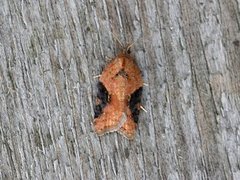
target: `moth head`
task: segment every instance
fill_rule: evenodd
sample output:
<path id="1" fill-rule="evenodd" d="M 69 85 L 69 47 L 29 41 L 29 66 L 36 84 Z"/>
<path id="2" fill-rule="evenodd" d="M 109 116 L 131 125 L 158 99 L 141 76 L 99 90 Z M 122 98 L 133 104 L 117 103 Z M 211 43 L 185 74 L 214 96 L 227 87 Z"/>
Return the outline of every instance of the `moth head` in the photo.
<path id="1" fill-rule="evenodd" d="M 130 44 L 127 44 L 125 47 L 123 44 L 119 39 L 115 33 L 112 33 L 113 37 L 114 37 L 121 47 L 123 53 L 126 54 L 130 54 L 131 52 L 130 48 L 131 50 L 131 47 L 136 43 L 134 42 Z"/>

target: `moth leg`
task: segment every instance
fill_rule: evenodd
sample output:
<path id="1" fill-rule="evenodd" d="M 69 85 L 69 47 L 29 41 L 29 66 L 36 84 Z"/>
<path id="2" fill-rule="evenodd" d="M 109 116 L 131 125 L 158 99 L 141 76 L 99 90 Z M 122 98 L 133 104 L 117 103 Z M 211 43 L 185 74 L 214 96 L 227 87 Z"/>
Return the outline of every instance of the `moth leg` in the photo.
<path id="1" fill-rule="evenodd" d="M 96 78 L 98 78 L 102 75 L 97 75 L 93 76 L 94 80 Z"/>
<path id="2" fill-rule="evenodd" d="M 147 110 L 141 105 L 140 104 L 140 109 L 144 111 L 146 114 L 147 112 Z"/>

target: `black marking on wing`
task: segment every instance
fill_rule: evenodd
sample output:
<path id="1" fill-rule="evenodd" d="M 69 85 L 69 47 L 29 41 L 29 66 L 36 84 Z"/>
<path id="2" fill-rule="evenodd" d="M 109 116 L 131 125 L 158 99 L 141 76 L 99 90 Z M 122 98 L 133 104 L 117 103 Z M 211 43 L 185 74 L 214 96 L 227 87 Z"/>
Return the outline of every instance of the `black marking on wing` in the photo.
<path id="1" fill-rule="evenodd" d="M 100 100 L 100 104 L 98 104 L 95 106 L 94 113 L 95 114 L 94 117 L 95 118 L 99 117 L 101 115 L 104 108 L 107 104 L 109 100 L 107 89 L 105 87 L 101 82 L 98 82 L 97 86 L 98 88 L 97 98 Z"/>
<path id="2" fill-rule="evenodd" d="M 139 106 L 141 102 L 142 88 L 141 86 L 140 88 L 135 91 L 131 96 L 129 103 L 129 106 L 132 113 L 132 116 L 135 122 L 137 123 L 138 121 L 139 110 Z"/>

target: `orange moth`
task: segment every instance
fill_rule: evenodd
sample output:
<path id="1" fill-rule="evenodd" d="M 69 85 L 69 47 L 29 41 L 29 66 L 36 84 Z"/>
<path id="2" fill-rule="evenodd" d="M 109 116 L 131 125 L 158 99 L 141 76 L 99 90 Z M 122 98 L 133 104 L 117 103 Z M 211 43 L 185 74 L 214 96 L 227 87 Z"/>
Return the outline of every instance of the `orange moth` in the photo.
<path id="1" fill-rule="evenodd" d="M 95 111 L 95 118 L 93 124 L 95 132 L 99 135 L 102 135 L 106 133 L 116 131 L 120 133 L 129 139 L 133 139 L 135 135 L 140 108 L 140 104 L 142 91 L 143 81 L 142 77 L 141 72 L 135 61 L 130 55 L 130 45 L 122 50 L 105 68 L 100 76 L 98 85 L 99 89 L 97 96 Z"/>

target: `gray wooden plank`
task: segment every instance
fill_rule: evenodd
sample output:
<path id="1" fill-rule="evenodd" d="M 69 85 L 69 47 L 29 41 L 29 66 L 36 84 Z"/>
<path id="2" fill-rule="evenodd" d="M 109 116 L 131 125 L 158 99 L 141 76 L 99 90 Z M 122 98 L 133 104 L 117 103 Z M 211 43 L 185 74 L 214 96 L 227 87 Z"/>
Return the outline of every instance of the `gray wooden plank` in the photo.
<path id="1" fill-rule="evenodd" d="M 62 0 L 30 1 L 0 0 L 0 7 L 0 146 L 0 179 L 7 179 L 236 179 L 240 179 L 239 161 L 240 89 L 240 61 L 239 0 L 221 1 L 192 1 L 176 1 L 158 0 L 140 1 L 136 0 L 124 1 L 113 0 L 90 1 Z M 115 132 L 98 138 L 92 129 L 93 111 L 97 89 L 97 79 L 92 77 L 99 74 L 108 61 L 107 57 L 114 57 L 120 49 L 112 34 L 115 33 L 123 43 L 135 42 L 131 51 L 142 71 L 144 80 L 149 85 L 144 87 L 143 104 L 148 113 L 141 112 L 136 138 L 131 142 Z"/>

